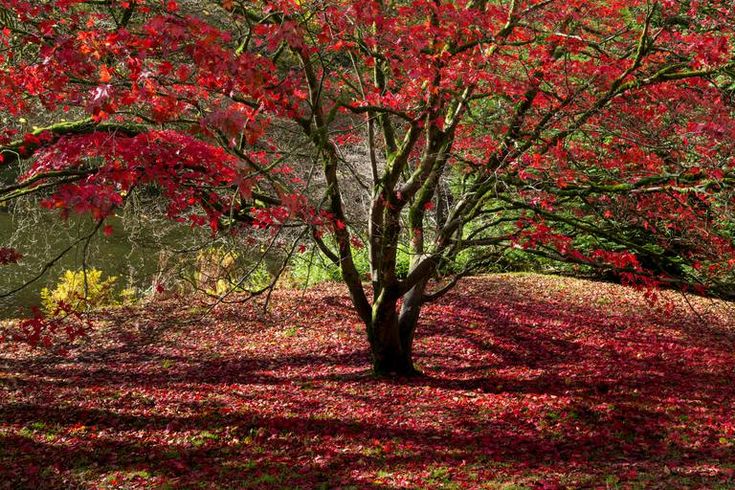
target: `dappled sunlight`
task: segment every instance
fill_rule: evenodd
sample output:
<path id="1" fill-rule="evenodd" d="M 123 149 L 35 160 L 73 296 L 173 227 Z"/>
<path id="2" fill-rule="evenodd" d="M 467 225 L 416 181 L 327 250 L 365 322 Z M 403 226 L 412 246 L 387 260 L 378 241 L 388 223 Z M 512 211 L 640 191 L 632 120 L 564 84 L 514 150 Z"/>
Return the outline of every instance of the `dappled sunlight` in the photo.
<path id="1" fill-rule="evenodd" d="M 199 483 L 215 488 L 499 488 L 512 483 L 522 488 L 569 488 L 637 485 L 646 488 L 724 488 L 735 483 L 735 387 L 731 382 L 735 361 L 735 331 L 729 306 L 689 297 L 698 314 L 687 308 L 679 295 L 663 293 L 671 314 L 664 316 L 649 307 L 638 292 L 610 284 L 534 275 L 499 275 L 467 280 L 437 305 L 429 306 L 419 329 L 415 354 L 425 376 L 404 381 L 372 378 L 364 332 L 341 287 L 327 285 L 301 293 L 278 291 L 271 314 L 264 317 L 257 304 L 222 305 L 199 321 L 181 321 L 200 313 L 196 308 L 161 306 L 170 319 L 151 311 L 111 310 L 90 339 L 63 358 L 10 345 L 0 358 L 0 488 L 198 488 Z"/>

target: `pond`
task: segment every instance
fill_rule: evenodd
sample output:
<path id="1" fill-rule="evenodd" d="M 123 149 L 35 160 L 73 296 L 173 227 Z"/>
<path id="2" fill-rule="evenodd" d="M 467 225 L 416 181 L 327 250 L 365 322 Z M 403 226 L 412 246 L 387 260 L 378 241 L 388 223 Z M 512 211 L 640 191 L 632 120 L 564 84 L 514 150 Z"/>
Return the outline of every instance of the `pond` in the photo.
<path id="1" fill-rule="evenodd" d="M 165 252 L 162 243 L 173 243 L 180 248 L 179 255 L 197 248 L 196 244 L 202 244 L 202 235 L 186 226 L 173 224 L 169 221 L 138 216 L 131 220 L 126 217 L 124 226 L 121 217 L 114 217 L 108 220 L 113 229 L 112 235 L 106 236 L 100 232 L 95 233 L 89 241 L 82 239 L 94 230 L 94 224 L 89 218 L 79 217 L 67 220 L 60 220 L 57 213 L 36 210 L 13 214 L 0 210 L 0 246 L 11 246 L 24 255 L 20 264 L 1 267 L 0 273 L 0 297 L 39 276 L 42 270 L 47 269 L 35 282 L 6 298 L 0 298 L 0 318 L 10 318 L 27 314 L 30 307 L 40 305 L 40 293 L 43 287 L 54 287 L 64 270 L 81 270 L 86 259 L 87 267 L 102 270 L 103 277 L 117 276 L 116 287 L 120 289 L 131 287 L 141 290 L 151 287 L 155 275 L 163 274 L 166 269 L 175 267 L 171 258 L 176 252 Z M 54 262 L 55 258 L 71 246 L 68 252 Z"/>

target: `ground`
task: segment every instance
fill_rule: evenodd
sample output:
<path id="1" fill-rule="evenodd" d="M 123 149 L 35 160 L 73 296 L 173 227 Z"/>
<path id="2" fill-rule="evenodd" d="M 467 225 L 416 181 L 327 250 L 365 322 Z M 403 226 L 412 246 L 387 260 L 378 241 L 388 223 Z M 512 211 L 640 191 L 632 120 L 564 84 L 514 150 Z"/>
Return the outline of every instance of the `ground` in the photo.
<path id="1" fill-rule="evenodd" d="M 615 285 L 539 275 L 495 275 L 467 280 L 424 314 L 416 344 L 417 363 L 426 376 L 408 380 L 373 379 L 363 330 L 350 308 L 345 289 L 331 284 L 303 292 L 279 291 L 267 316 L 254 304 L 225 304 L 209 312 L 189 301 L 167 300 L 136 310 L 112 310 L 99 316 L 96 329 L 65 356 L 6 343 L 0 353 L 0 488 L 345 488 L 362 489 L 436 488 L 545 489 L 572 488 L 735 488 L 735 305 L 668 293 L 652 308 L 641 293 Z"/>

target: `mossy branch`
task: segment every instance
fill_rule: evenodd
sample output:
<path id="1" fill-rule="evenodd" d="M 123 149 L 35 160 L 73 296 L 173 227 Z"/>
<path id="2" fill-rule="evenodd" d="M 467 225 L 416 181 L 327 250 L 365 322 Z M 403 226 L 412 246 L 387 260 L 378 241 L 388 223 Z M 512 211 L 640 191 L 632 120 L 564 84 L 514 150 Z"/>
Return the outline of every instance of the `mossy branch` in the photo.
<path id="1" fill-rule="evenodd" d="M 40 148 L 52 145 L 63 136 L 71 135 L 88 134 L 94 132 L 103 132 L 118 133 L 128 136 L 134 136 L 149 129 L 143 125 L 131 123 L 103 122 L 96 122 L 90 117 L 75 121 L 63 121 L 46 127 L 36 128 L 27 134 L 38 137 L 45 134 L 51 135 L 50 139 L 43 142 L 30 142 L 25 139 L 16 140 L 0 147 L 0 153 L 4 164 L 10 164 L 22 158 L 29 158 Z"/>

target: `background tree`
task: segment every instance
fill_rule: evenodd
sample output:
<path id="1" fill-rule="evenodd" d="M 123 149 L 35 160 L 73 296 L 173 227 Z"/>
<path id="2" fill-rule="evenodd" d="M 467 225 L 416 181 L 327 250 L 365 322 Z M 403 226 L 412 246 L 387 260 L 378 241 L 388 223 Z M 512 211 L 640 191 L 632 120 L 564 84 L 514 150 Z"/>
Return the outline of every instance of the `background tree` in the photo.
<path id="1" fill-rule="evenodd" d="M 440 296 L 464 276 L 509 249 L 615 272 L 630 283 L 693 285 L 727 296 L 733 267 L 733 122 L 731 106 L 734 11 L 726 0 L 536 1 L 245 1 L 71 0 L 0 0 L 3 11 L 0 101 L 6 109 L 1 152 L 5 166 L 17 168 L 17 178 L 0 189 L 0 202 L 31 193 L 44 193 L 44 205 L 62 212 L 89 212 L 100 225 L 136 189 L 153 187 L 167 203 L 170 217 L 220 229 L 300 227 L 308 232 L 322 254 L 339 266 L 353 303 L 366 328 L 377 374 L 413 374 L 412 344 L 422 305 Z M 367 292 L 355 260 L 355 250 L 364 245 L 369 250 L 370 284 Z M 28 129 L 21 118 L 41 112 L 52 122 L 43 128 Z M 411 256 L 408 271 L 402 275 L 397 266 L 401 246 Z"/>

